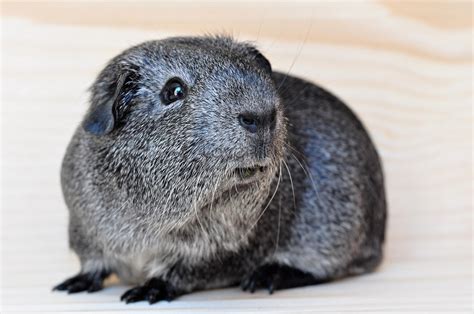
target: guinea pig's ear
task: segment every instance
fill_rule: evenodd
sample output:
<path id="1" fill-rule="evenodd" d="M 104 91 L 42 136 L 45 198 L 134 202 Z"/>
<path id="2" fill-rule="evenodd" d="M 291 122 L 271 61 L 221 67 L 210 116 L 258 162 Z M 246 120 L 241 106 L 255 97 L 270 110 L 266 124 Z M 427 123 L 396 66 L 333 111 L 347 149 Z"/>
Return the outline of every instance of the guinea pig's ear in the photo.
<path id="1" fill-rule="evenodd" d="M 111 132 L 117 124 L 120 113 L 127 106 L 130 99 L 129 85 L 130 78 L 132 75 L 130 71 L 126 70 L 122 70 L 112 82 L 101 82 L 100 80 L 93 86 L 92 91 L 91 106 L 84 119 L 82 125 L 84 129 L 88 132 L 98 136 L 107 134 Z"/>
<path id="2" fill-rule="evenodd" d="M 259 50 L 252 46 L 248 48 L 248 49 L 250 53 L 254 58 L 254 59 L 259 66 L 260 66 L 266 71 L 271 74 L 272 72 L 272 68 L 270 63 L 267 58 L 262 55 Z"/>

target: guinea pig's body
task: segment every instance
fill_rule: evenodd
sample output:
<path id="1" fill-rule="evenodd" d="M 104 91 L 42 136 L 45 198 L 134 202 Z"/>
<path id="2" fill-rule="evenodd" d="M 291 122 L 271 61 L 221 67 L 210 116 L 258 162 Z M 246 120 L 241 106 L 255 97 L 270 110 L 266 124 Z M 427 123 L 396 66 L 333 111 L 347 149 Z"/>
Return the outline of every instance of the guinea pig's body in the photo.
<path id="1" fill-rule="evenodd" d="M 289 288 L 328 281 L 373 270 L 381 261 L 385 227 L 386 209 L 382 169 L 376 150 L 359 120 L 342 102 L 326 91 L 306 81 L 272 71 L 268 61 L 252 46 L 221 37 L 176 38 L 146 43 L 128 50 L 111 61 L 92 87 L 91 107 L 68 147 L 61 174 L 64 196 L 70 212 L 70 245 L 81 259 L 81 272 L 55 288 L 72 292 L 101 290 L 104 278 L 115 272 L 123 281 L 138 285 L 121 296 L 125 302 L 168 300 L 194 290 L 222 287 L 240 284 L 244 290 Z"/>

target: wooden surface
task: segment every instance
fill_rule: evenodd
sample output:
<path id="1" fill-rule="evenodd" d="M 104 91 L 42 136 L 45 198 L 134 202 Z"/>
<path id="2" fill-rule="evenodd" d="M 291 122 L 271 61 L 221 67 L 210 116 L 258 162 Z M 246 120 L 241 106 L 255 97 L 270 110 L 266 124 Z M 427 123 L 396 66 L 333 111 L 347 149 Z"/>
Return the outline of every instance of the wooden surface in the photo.
<path id="1" fill-rule="evenodd" d="M 278 2 L 241 3 L 229 2 L 142 2 L 135 4 L 124 2 L 2 3 L 2 114 L 2 251 L 2 312 L 71 311 L 123 312 L 157 310 L 164 312 L 306 312 L 380 311 L 471 312 L 472 308 L 472 50 L 472 4 L 466 1 L 416 2 Z M 133 44 L 177 34 L 202 34 L 206 32 L 230 33 L 239 39 L 256 41 L 275 68 L 313 80 L 335 92 L 355 110 L 368 127 L 382 155 L 387 179 L 389 218 L 385 261 L 376 273 L 329 284 L 279 292 L 271 296 L 261 292 L 252 295 L 243 293 L 236 288 L 194 293 L 170 303 L 124 305 L 117 300 L 126 287 L 115 284 L 100 293 L 69 295 L 50 292 L 52 285 L 75 273 L 79 266 L 76 258 L 67 248 L 67 214 L 59 187 L 59 167 L 67 142 L 86 108 L 87 88 L 108 59 Z"/>

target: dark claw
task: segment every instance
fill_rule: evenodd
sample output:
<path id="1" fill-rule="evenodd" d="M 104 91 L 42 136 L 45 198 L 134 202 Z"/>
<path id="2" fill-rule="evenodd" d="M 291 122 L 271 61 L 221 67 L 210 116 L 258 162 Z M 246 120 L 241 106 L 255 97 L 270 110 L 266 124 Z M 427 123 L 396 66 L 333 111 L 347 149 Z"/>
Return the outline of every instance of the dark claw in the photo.
<path id="1" fill-rule="evenodd" d="M 130 303 L 140 301 L 142 297 L 141 297 L 144 293 L 143 288 L 141 287 L 135 287 L 137 288 L 133 288 L 125 292 L 121 297 L 121 301 L 125 301 L 126 303 Z"/>
<path id="2" fill-rule="evenodd" d="M 159 298 L 160 292 L 155 289 L 151 289 L 153 290 L 150 290 L 148 296 L 147 295 L 147 299 L 149 303 L 149 304 L 153 304 L 159 301 L 161 299 Z"/>
<path id="3" fill-rule="evenodd" d="M 82 273 L 68 279 L 54 287 L 52 291 L 66 291 L 71 294 L 72 293 L 76 293 L 84 291 L 93 292 L 101 290 L 103 281 L 110 273 L 103 271 L 104 272 L 86 273 Z"/>
<path id="4" fill-rule="evenodd" d="M 273 294 L 274 290 L 274 284 L 275 283 L 271 282 L 268 288 L 269 292 L 269 294 Z"/>
<path id="5" fill-rule="evenodd" d="M 176 296 L 176 292 L 171 285 L 160 279 L 154 278 L 149 280 L 145 285 L 133 288 L 125 292 L 121 297 L 121 301 L 125 301 L 127 304 L 140 301 L 148 301 L 151 305 L 159 301 L 163 300 L 172 301 Z"/>
<path id="6" fill-rule="evenodd" d="M 253 280 L 250 282 L 249 291 L 252 293 L 254 293 L 256 289 L 256 282 L 257 281 Z"/>
<path id="7" fill-rule="evenodd" d="M 102 284 L 98 284 L 97 282 L 94 282 L 87 290 L 88 293 L 92 293 L 98 291 L 102 289 Z"/>
<path id="8" fill-rule="evenodd" d="M 278 281 L 279 275 L 278 277 L 279 266 L 275 264 L 268 265 L 264 265 L 258 268 L 242 283 L 241 287 L 243 291 L 248 291 L 253 294 L 257 289 L 268 289 L 269 293 L 272 294 L 275 288 L 278 287 Z"/>
<path id="9" fill-rule="evenodd" d="M 243 291 L 246 291 L 248 288 L 249 281 L 248 279 L 244 279 L 241 283 L 240 286 Z"/>
<path id="10" fill-rule="evenodd" d="M 240 284 L 243 291 L 249 291 L 252 293 L 257 289 L 267 289 L 270 295 L 276 290 L 297 287 L 328 282 L 328 279 L 317 279 L 311 274 L 285 265 L 273 264 L 267 264 L 259 267 L 247 278 Z"/>
<path id="11" fill-rule="evenodd" d="M 86 278 L 85 281 L 79 281 L 75 282 L 68 287 L 68 292 L 69 294 L 76 293 L 84 291 L 88 289 L 88 285 L 90 285 Z"/>

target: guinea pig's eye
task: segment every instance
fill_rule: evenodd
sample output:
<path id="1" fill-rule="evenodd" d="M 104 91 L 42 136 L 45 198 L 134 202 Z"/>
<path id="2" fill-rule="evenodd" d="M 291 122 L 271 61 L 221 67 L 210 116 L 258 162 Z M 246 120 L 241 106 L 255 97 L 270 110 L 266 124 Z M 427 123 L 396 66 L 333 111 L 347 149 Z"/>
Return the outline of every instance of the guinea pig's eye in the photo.
<path id="1" fill-rule="evenodd" d="M 173 78 L 169 80 L 168 80 L 164 87 L 163 88 L 160 93 L 160 97 L 163 104 L 168 105 L 178 100 L 185 98 L 187 90 L 185 84 L 178 78 Z"/>

